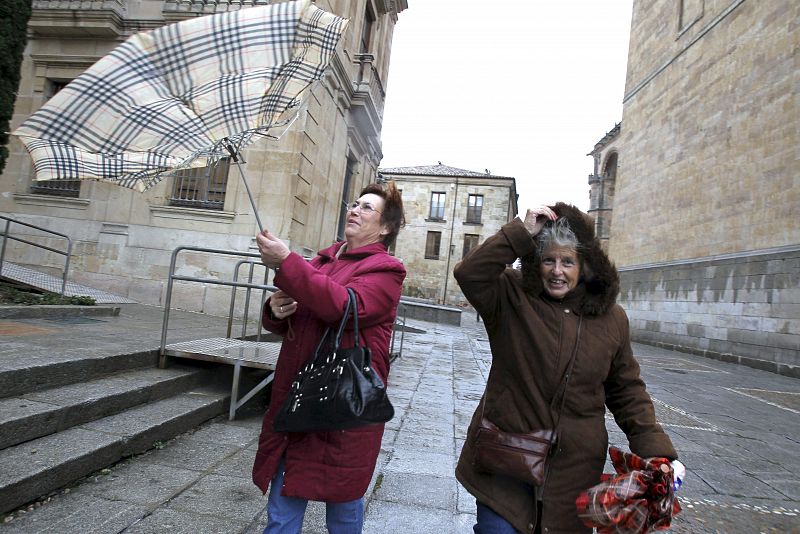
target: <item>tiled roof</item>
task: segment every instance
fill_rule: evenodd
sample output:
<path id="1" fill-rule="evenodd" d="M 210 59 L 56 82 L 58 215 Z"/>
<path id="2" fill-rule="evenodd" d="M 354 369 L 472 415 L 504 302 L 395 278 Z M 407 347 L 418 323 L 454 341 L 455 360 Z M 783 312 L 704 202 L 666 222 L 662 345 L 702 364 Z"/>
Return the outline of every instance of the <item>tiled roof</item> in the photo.
<path id="1" fill-rule="evenodd" d="M 383 168 L 378 169 L 380 173 L 409 175 L 436 176 L 480 177 L 503 178 L 513 178 L 511 177 L 492 175 L 487 169 L 484 173 L 451 167 L 440 163 L 436 165 L 405 167 Z"/>

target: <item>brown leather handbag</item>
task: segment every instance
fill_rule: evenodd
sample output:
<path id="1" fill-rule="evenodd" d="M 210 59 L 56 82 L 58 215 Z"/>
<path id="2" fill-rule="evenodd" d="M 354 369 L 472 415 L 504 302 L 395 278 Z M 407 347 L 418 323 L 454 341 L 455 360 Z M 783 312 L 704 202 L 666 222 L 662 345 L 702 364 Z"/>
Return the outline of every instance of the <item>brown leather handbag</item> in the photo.
<path id="1" fill-rule="evenodd" d="M 487 472 L 504 475 L 518 479 L 531 485 L 540 486 L 544 483 L 546 461 L 556 440 L 556 432 L 552 430 L 536 430 L 525 433 L 516 433 L 504 432 L 486 418 L 482 417 L 474 445 L 474 459 L 476 466 Z"/>
<path id="2" fill-rule="evenodd" d="M 557 441 L 558 429 L 567 391 L 567 387 L 577 353 L 582 320 L 579 319 L 576 342 L 571 359 L 564 377 L 563 393 L 557 415 L 555 429 L 534 430 L 523 433 L 504 432 L 484 416 L 486 400 L 484 395 L 481 420 L 473 446 L 474 454 L 474 465 L 481 471 L 508 476 L 535 486 L 543 486 L 547 472 L 547 461 L 552 452 Z"/>

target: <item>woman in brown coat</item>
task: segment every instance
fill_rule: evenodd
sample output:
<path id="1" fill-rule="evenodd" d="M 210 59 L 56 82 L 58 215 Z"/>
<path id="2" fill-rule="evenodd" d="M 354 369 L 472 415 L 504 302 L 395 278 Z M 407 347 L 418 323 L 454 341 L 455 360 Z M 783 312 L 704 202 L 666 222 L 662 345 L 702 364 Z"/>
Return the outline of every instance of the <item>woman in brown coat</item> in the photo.
<path id="1" fill-rule="evenodd" d="M 631 451 L 643 457 L 665 457 L 673 460 L 678 457 L 668 436 L 656 422 L 653 405 L 632 352 L 626 314 L 615 301 L 619 290 L 619 275 L 595 238 L 593 220 L 573 206 L 561 203 L 528 211 L 524 222 L 515 219 L 473 251 L 455 269 L 454 275 L 465 295 L 484 320 L 491 345 L 493 360 L 484 396 L 473 417 L 456 471 L 457 478 L 478 502 L 478 522 L 474 532 L 484 534 L 501 532 L 590 533 L 577 516 L 575 500 L 579 493 L 600 482 L 608 445 L 604 416 L 606 405 L 627 437 Z M 478 423 L 483 415 L 506 433 L 557 428 L 558 438 L 543 485 L 536 488 L 510 477 L 490 473 L 474 465 L 474 444 Z M 506 268 L 518 258 L 522 258 L 522 271 Z M 567 385 L 561 416 L 557 417 L 565 381 Z M 575 354 L 571 376 L 567 377 L 567 367 Z"/>

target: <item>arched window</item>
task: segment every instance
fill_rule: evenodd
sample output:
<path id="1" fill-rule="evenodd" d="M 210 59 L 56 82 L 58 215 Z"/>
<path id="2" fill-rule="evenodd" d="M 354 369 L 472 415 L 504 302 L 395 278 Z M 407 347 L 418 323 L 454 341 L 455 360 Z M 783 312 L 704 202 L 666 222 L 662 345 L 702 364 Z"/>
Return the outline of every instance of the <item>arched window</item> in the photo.
<path id="1" fill-rule="evenodd" d="M 617 174 L 618 160 L 618 155 L 616 151 L 609 153 L 602 167 L 602 172 L 600 181 L 599 196 L 597 200 L 596 234 L 602 240 L 608 239 L 610 235 L 610 231 L 613 205 L 613 200 L 615 189 L 615 182 Z"/>

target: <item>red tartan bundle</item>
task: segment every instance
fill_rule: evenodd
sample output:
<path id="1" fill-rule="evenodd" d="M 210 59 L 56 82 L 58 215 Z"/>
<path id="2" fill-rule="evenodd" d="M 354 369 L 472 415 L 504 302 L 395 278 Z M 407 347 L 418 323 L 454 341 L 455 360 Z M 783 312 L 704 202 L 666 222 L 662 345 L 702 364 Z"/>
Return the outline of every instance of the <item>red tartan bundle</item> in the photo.
<path id="1" fill-rule="evenodd" d="M 576 500 L 579 516 L 587 526 L 597 528 L 598 534 L 644 534 L 651 531 L 668 529 L 673 516 L 682 511 L 673 489 L 673 471 L 667 458 L 653 458 L 646 460 L 632 453 L 626 453 L 614 447 L 609 447 L 609 454 L 618 475 L 603 475 L 603 482 L 582 493 Z"/>

